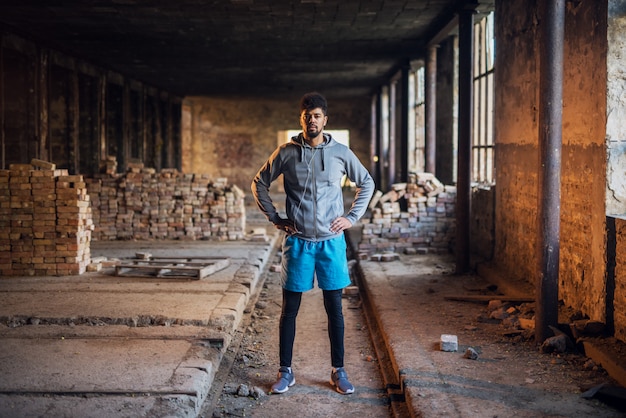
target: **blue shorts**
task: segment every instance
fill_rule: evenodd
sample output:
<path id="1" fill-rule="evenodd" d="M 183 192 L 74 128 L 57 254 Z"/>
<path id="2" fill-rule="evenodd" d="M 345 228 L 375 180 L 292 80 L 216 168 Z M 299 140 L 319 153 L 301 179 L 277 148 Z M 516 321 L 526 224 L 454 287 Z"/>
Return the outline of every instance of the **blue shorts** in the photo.
<path id="1" fill-rule="evenodd" d="M 314 288 L 314 278 L 317 277 L 318 287 L 323 290 L 339 290 L 351 284 L 347 261 L 346 242 L 343 233 L 339 237 L 317 242 L 304 240 L 293 235 L 285 237 L 283 245 L 281 282 L 284 289 L 295 292 L 305 292 Z"/>

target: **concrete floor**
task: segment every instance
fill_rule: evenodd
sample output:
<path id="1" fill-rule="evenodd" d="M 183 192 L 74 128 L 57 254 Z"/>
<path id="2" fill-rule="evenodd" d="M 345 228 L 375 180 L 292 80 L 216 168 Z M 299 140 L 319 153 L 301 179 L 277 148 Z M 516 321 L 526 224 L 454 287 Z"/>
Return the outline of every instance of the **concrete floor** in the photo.
<path id="1" fill-rule="evenodd" d="M 123 417 L 198 416 L 225 353 L 252 297 L 257 293 L 280 236 L 270 228 L 267 241 L 215 242 L 93 242 L 92 257 L 104 257 L 108 260 L 133 258 L 138 252 L 170 257 L 225 257 L 231 265 L 203 279 L 115 276 L 112 269 L 70 277 L 36 277 L 2 278 L 0 287 L 0 417 L 40 416 Z M 498 329 L 479 324 L 479 333 L 465 328 L 480 309 L 446 302 L 442 295 L 462 289 L 466 279 L 450 275 L 446 257 L 403 257 L 388 264 L 362 260 L 360 286 L 373 339 L 377 342 L 382 388 L 407 416 L 581 416 L 618 417 L 623 414 L 598 402 L 583 400 L 574 388 L 581 375 L 565 374 L 547 357 L 524 347 L 504 345 L 495 340 Z M 482 344 L 482 362 L 470 363 L 459 353 L 443 353 L 435 347 L 442 333 L 457 333 L 462 344 Z M 299 333 L 313 327 L 318 334 L 324 334 L 318 309 L 304 309 Z M 317 416 L 314 407 L 303 410 L 295 389 L 289 397 L 272 396 L 270 402 L 293 403 L 300 417 Z M 305 389 L 316 384 L 316 363 L 301 360 L 308 365 L 301 373 Z M 332 408 L 347 408 L 361 398 L 326 397 Z M 354 382 L 358 389 L 368 377 L 356 374 Z M 261 376 L 271 384 L 276 371 Z M 537 378 L 547 371 L 551 374 L 548 380 Z M 562 411 L 578 411 L 568 415 Z"/>
<path id="2" fill-rule="evenodd" d="M 0 280 L 0 391 L 0 416 L 181 416 L 195 416 L 210 386 L 225 347 L 230 343 L 233 329 L 237 327 L 252 293 L 256 291 L 261 273 L 272 251 L 275 235 L 267 242 L 92 242 L 92 258 L 104 257 L 108 260 L 134 258 L 137 252 L 170 257 L 225 257 L 231 264 L 203 279 L 115 276 L 113 268 L 105 268 L 100 272 L 68 277 L 13 277 Z"/>

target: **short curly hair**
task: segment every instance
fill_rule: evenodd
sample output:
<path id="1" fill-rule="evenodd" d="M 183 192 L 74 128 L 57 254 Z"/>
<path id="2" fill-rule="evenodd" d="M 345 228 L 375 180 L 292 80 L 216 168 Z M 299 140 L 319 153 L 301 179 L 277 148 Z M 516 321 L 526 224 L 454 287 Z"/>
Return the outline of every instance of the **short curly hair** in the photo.
<path id="1" fill-rule="evenodd" d="M 325 116 L 327 113 L 327 102 L 324 96 L 319 93 L 315 92 L 305 94 L 301 99 L 300 104 L 300 110 L 302 111 L 306 110 L 308 111 L 312 110 L 316 108 L 321 108 Z"/>

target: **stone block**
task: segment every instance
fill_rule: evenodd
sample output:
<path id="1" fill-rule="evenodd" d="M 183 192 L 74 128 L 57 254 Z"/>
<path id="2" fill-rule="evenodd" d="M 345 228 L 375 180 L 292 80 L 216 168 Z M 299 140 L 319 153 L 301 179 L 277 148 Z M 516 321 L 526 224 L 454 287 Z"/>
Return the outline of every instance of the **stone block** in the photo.
<path id="1" fill-rule="evenodd" d="M 454 352 L 458 351 L 458 339 L 456 335 L 446 334 L 442 334 L 440 340 L 440 349 L 441 351 L 450 352 Z"/>

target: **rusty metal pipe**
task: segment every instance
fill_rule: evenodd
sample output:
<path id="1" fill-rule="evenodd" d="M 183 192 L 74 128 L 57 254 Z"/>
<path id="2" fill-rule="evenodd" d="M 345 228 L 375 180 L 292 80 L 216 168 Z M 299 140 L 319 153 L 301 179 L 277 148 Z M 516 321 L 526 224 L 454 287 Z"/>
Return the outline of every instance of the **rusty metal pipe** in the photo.
<path id="1" fill-rule="evenodd" d="M 558 288 L 560 245 L 560 188 L 561 174 L 563 71 L 563 55 L 565 8 L 565 0 L 550 0 L 543 4 L 545 17 L 540 37 L 540 78 L 539 151 L 538 218 L 537 263 L 535 336 L 537 342 L 542 342 L 553 334 L 549 327 L 558 325 Z"/>

